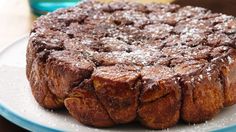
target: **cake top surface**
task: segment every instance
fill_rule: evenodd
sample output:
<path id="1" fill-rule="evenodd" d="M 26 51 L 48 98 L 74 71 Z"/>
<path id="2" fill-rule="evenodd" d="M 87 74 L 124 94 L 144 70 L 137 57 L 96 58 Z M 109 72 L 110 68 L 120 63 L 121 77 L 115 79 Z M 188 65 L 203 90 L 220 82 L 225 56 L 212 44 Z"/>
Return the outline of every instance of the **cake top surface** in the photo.
<path id="1" fill-rule="evenodd" d="M 133 65 L 143 67 L 148 66 L 159 65 L 169 68 L 175 72 L 182 74 L 211 63 L 217 59 L 219 59 L 224 55 L 226 56 L 234 52 L 236 36 L 236 19 L 232 16 L 212 12 L 203 8 L 187 6 L 183 7 L 173 4 L 162 4 L 154 3 L 144 4 L 124 2 L 118 2 L 104 3 L 93 1 L 88 1 L 78 4 L 77 6 L 66 9 L 61 9 L 41 17 L 34 23 L 30 37 L 30 41 L 34 42 L 34 46 L 40 51 L 51 50 L 61 50 L 60 56 L 64 56 L 68 55 L 68 51 L 72 51 L 80 56 L 83 55 L 85 59 L 94 63 L 97 67 L 102 66 L 107 66 L 119 64 Z M 232 59 L 228 57 L 225 62 L 229 63 Z M 63 59 L 68 57 L 59 57 Z"/>

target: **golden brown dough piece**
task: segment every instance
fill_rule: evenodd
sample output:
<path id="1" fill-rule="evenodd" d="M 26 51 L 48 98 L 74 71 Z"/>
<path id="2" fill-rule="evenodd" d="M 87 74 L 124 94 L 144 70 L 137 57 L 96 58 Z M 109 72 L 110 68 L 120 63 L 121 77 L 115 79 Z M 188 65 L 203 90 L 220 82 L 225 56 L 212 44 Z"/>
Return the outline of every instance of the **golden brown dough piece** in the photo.
<path id="1" fill-rule="evenodd" d="M 224 88 L 224 106 L 230 106 L 236 103 L 236 69 L 236 51 L 234 50 L 230 50 L 225 54 L 223 55 L 218 59 L 212 62 L 219 65 L 219 70 L 220 68 L 221 74 L 222 84 Z"/>
<path id="2" fill-rule="evenodd" d="M 69 93 L 72 89 L 74 87 L 81 83 L 85 78 L 89 78 L 91 75 L 93 71 L 93 69 L 95 65 L 91 61 L 86 59 L 80 52 L 70 51 L 54 51 L 49 55 L 47 60 L 46 63 L 46 71 L 48 80 L 48 84 L 49 88 L 53 94 L 62 99 L 64 99 Z"/>
<path id="3" fill-rule="evenodd" d="M 141 72 L 143 86 L 140 97 L 140 102 L 141 102 L 138 110 L 138 114 L 140 119 L 142 123 L 150 128 L 159 129 L 166 128 L 174 125 L 178 122 L 180 114 L 181 98 L 181 90 L 173 71 L 169 68 L 164 66 L 158 65 L 154 66 L 152 66 L 144 67 Z"/>
<path id="4" fill-rule="evenodd" d="M 216 65 L 204 65 L 204 62 L 193 62 L 189 63 L 185 63 L 181 64 L 175 68 L 175 72 L 176 72 L 182 76 L 180 82 L 181 82 L 182 94 L 182 98 L 181 115 L 182 119 L 186 121 L 186 122 L 195 123 L 199 123 L 213 118 L 213 116 L 219 112 L 223 107 L 224 99 L 223 87 L 221 83 L 220 74 L 219 70 L 218 70 Z"/>
<path id="5" fill-rule="evenodd" d="M 115 123 L 127 123 L 133 121 L 136 117 L 136 113 L 138 106 L 138 100 L 139 92 L 141 84 L 139 81 L 139 76 L 141 75 L 137 72 L 137 68 L 135 67 L 123 65 L 114 65 L 116 66 L 111 66 L 99 67 L 96 69 L 92 75 L 92 78 L 96 93 L 99 99 L 106 109 L 112 119 Z"/>
<path id="6" fill-rule="evenodd" d="M 46 108 L 53 109 L 59 108 L 63 107 L 63 99 L 59 98 L 50 91 L 50 87 L 48 85 L 48 76 L 46 72 L 47 68 L 46 67 L 46 63 L 48 56 L 52 50 L 53 51 L 62 50 L 63 48 L 62 41 L 59 41 L 60 36 L 61 37 L 67 37 L 63 33 L 56 31 L 54 31 L 47 29 L 43 30 L 38 30 L 37 33 L 31 33 L 31 35 L 28 46 L 27 47 L 27 55 L 26 53 L 27 59 L 26 74 L 31 86 L 32 90 L 32 92 L 35 98 L 40 105 Z M 44 36 L 45 34 L 48 38 L 46 40 Z M 53 39 L 57 39 L 58 41 L 53 41 Z"/>
<path id="7" fill-rule="evenodd" d="M 98 99 L 95 93 L 92 82 L 91 80 L 86 80 L 82 82 L 81 85 L 75 88 L 74 89 L 65 100 L 64 102 L 66 107 L 71 115 L 77 119 L 79 121 L 84 124 L 93 126 L 98 127 L 108 127 L 114 125 L 114 123 L 110 118 L 107 112 L 104 108 L 103 106 Z"/>
<path id="8" fill-rule="evenodd" d="M 42 55 L 35 59 L 31 67 L 32 70 L 31 71 L 29 75 L 30 85 L 32 89 L 32 92 L 35 98 L 40 105 L 46 108 L 52 109 L 59 108 L 63 106 L 63 100 L 60 99 L 55 96 L 49 89 L 48 85 L 47 76 L 45 72 L 45 66 L 44 57 L 43 53 L 41 53 Z M 45 52 L 44 54 L 46 54 Z"/>

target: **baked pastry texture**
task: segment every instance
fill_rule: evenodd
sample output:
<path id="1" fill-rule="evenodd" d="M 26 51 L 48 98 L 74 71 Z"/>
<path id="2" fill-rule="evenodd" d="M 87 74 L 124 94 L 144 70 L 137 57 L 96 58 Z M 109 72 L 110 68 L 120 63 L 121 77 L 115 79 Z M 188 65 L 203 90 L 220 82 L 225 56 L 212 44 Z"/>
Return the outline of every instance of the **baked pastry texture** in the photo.
<path id="1" fill-rule="evenodd" d="M 57 109 L 65 106 L 71 115 L 84 124 L 97 127 L 107 127 L 131 122 L 137 120 L 149 128 L 156 129 L 161 129 L 173 126 L 181 119 L 189 123 L 199 123 L 211 119 L 225 107 L 236 104 L 236 21 L 234 17 L 212 12 L 203 8 L 190 6 L 182 7 L 172 4 L 159 4 L 155 3 L 145 4 L 121 2 L 102 3 L 88 0 L 68 9 L 61 9 L 41 17 L 34 22 L 27 49 L 27 75 L 34 97 L 41 106 L 50 109 Z"/>

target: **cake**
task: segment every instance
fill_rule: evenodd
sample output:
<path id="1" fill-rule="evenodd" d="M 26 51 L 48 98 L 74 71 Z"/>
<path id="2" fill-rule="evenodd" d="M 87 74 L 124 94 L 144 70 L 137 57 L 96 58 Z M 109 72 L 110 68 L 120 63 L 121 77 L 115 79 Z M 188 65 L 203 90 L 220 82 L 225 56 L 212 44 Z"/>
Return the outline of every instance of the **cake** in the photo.
<path id="1" fill-rule="evenodd" d="M 152 129 L 163 129 L 173 126 L 180 120 L 190 123 L 200 123 L 211 119 L 225 107 L 232 105 L 236 103 L 236 28 L 236 21 L 235 17 L 213 12 L 203 8 L 188 6 L 183 7 L 173 4 L 163 4 L 153 3 L 143 4 L 131 2 L 117 2 L 105 3 L 94 1 L 85 1 L 74 7 L 59 10 L 40 17 L 34 23 L 30 35 L 27 51 L 27 75 L 35 100 L 43 107 L 49 109 L 59 109 L 65 106 L 70 114 L 82 124 L 97 127 L 106 127 L 138 121 L 145 126 Z"/>

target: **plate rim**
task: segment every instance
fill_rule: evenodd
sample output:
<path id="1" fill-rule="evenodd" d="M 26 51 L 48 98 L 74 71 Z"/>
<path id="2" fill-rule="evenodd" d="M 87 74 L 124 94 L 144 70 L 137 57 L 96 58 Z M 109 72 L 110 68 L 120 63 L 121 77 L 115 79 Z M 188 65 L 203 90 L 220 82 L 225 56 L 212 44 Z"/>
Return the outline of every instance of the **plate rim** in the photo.
<path id="1" fill-rule="evenodd" d="M 18 114 L 12 110 L 2 103 L 0 101 L 0 115 L 9 121 L 17 125 L 18 126 L 23 128 L 27 130 L 34 131 L 40 131 L 49 132 L 53 131 L 58 132 L 63 132 L 63 130 L 58 129 L 44 125 L 41 124 L 33 121 L 22 116 Z M 1 48 L 0 49 L 0 55 L 2 54 L 10 48 L 17 44 L 25 39 L 29 38 L 29 35 L 23 35 L 17 39 L 13 42 L 4 46 Z M 227 126 L 227 127 L 210 130 L 213 132 L 230 132 L 234 130 L 236 130 L 236 122 L 235 124 Z"/>
<path id="2" fill-rule="evenodd" d="M 51 132 L 53 131 L 58 132 L 63 132 L 63 131 L 58 129 L 46 126 L 28 119 L 18 114 L 17 114 L 11 110 L 6 105 L 0 104 L 0 115 L 9 121 L 27 130 L 34 131 Z"/>

